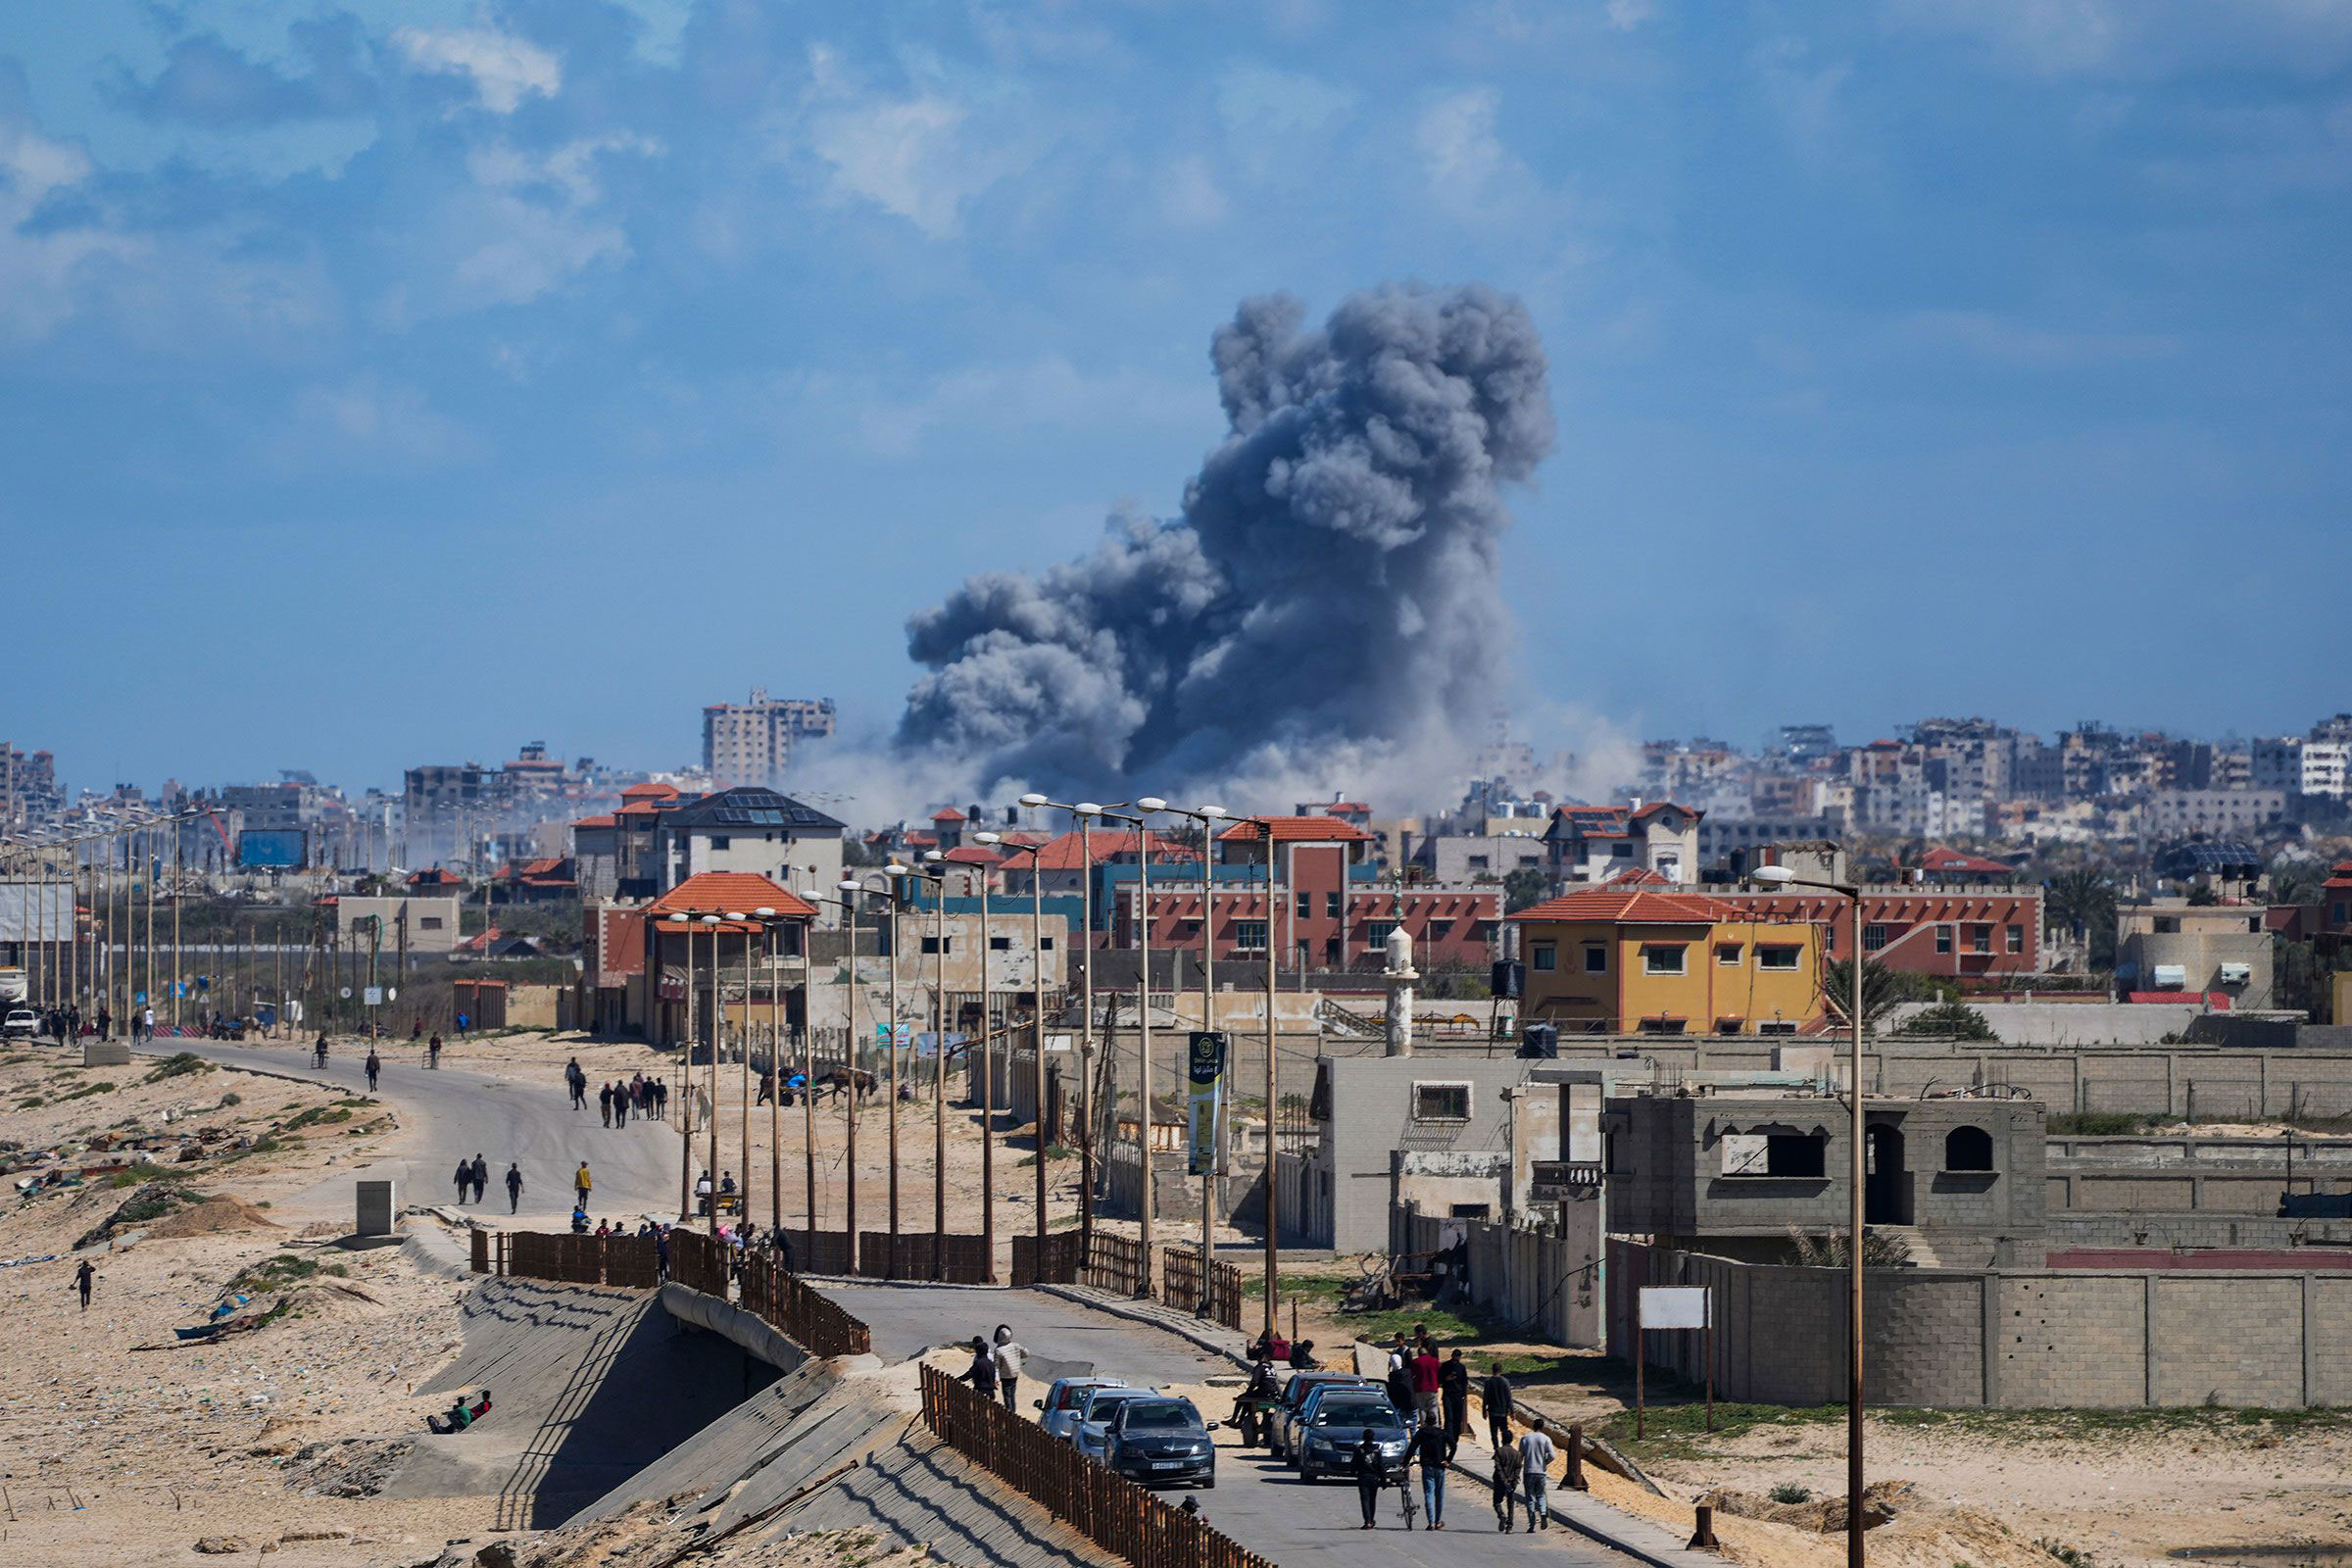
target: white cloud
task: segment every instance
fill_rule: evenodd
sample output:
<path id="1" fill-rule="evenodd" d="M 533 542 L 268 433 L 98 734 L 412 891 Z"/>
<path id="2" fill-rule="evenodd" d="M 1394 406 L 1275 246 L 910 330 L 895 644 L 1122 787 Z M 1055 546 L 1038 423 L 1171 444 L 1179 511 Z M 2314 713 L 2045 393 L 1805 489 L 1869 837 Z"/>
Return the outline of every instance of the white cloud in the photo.
<path id="1" fill-rule="evenodd" d="M 1256 63 L 1243 63 L 1226 70 L 1217 80 L 1216 105 L 1229 136 L 1239 145 L 1248 146 L 1288 139 L 1320 129 L 1346 114 L 1355 103 L 1355 93 L 1305 73 L 1289 72 Z"/>
<path id="2" fill-rule="evenodd" d="M 432 74 L 461 74 L 470 78 L 481 106 L 495 113 L 511 116 L 527 96 L 553 97 L 561 87 L 561 67 L 555 56 L 526 40 L 489 28 L 462 28 L 433 31 L 410 26 L 396 31 L 392 39 L 416 69 Z"/>
<path id="3" fill-rule="evenodd" d="M 1228 214 L 1228 203 L 1205 160 L 1196 156 L 1185 156 L 1171 165 L 1160 181 L 1159 204 L 1163 219 L 1172 226 L 1190 228 L 1212 226 L 1224 220 Z"/>
<path id="4" fill-rule="evenodd" d="M 890 97 L 869 90 L 851 76 L 829 50 L 811 51 L 812 86 L 803 112 L 806 146 L 827 166 L 829 191 L 838 198 L 866 201 L 912 223 L 931 239 L 949 238 L 959 229 L 963 209 L 1000 181 L 1032 166 L 1046 141 L 1035 127 L 1007 114 L 1002 101 L 982 116 L 969 102 L 943 89 L 927 89 L 906 97 Z"/>
<path id="5" fill-rule="evenodd" d="M 1631 31 L 1654 19 L 1656 8 L 1655 0 L 1606 0 L 1604 14 L 1610 26 L 1618 31 Z"/>
<path id="6" fill-rule="evenodd" d="M 1841 150 L 1842 118 L 1840 96 L 1851 72 L 1847 65 L 1816 63 L 1803 43 L 1792 37 L 1780 37 L 1758 46 L 1752 61 L 1762 98 L 1779 122 L 1794 154 L 1816 172 L 1830 165 Z"/>
<path id="7" fill-rule="evenodd" d="M 600 154 L 629 153 L 651 158 L 662 156 L 666 150 L 662 141 L 626 132 L 617 132 L 572 140 L 540 154 L 502 141 L 472 148 L 467 155 L 467 170 L 477 184 L 496 189 L 551 188 L 577 207 L 595 204 L 603 198 L 596 166 Z"/>
<path id="8" fill-rule="evenodd" d="M 86 268 L 105 261 L 131 262 L 147 253 L 149 246 L 139 239 L 85 224 L 29 225 L 45 197 L 81 183 L 94 172 L 92 162 L 78 146 L 45 137 L 24 123 L 0 121 L 0 332 L 21 341 L 43 337 L 75 314 L 78 283 Z"/>
<path id="9" fill-rule="evenodd" d="M 785 384 L 796 425 L 830 409 L 848 416 L 853 435 L 873 455 L 896 460 L 916 456 L 937 437 L 957 438 L 1029 429 L 1213 429 L 1216 419 L 1212 390 L 1198 376 L 1173 379 L 1127 368 L 1100 372 L 1083 369 L 1058 355 L 1019 364 L 970 367 L 941 374 L 910 388 L 853 383 L 830 375 L 797 378 Z"/>
<path id="10" fill-rule="evenodd" d="M 304 472 L 357 469 L 374 472 L 403 473 L 430 470 L 478 458 L 482 444 L 470 430 L 435 411 L 419 389 L 364 372 L 340 384 L 308 386 L 294 394 L 282 424 L 263 434 L 263 455 L 281 472 Z"/>
<path id="11" fill-rule="evenodd" d="M 1930 35 L 1973 39 L 2008 69 L 2044 78 L 2091 73 L 2157 78 L 2178 73 L 2253 68 L 2316 75 L 2335 71 L 2352 59 L 2352 5 L 2343 0 L 2233 0 L 2226 5 L 2207 0 L 1883 0 L 1886 20 L 1895 27 Z"/>

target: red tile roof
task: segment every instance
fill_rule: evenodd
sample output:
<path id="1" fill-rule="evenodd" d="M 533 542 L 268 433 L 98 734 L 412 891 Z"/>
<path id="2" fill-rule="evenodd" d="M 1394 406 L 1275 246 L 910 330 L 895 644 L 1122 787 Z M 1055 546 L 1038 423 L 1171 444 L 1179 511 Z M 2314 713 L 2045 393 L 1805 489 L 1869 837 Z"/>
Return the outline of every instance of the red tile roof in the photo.
<path id="1" fill-rule="evenodd" d="M 660 782 L 646 782 L 630 786 L 623 790 L 621 797 L 624 802 L 659 799 L 664 800 L 677 798 L 681 792 L 673 785 Z"/>
<path id="2" fill-rule="evenodd" d="M 1629 868 L 1605 879 L 1604 886 L 1615 887 L 1640 887 L 1672 888 L 1680 885 L 1651 868 L 1638 866 Z"/>
<path id="3" fill-rule="evenodd" d="M 1918 863 L 1923 869 L 1942 873 L 1963 873 L 2006 877 L 2014 874 L 2014 868 L 2006 863 L 1971 855 L 1942 846 L 1928 849 L 1920 858 Z"/>
<path id="4" fill-rule="evenodd" d="M 931 819 L 934 823 L 962 822 L 968 820 L 966 814 L 952 806 L 932 814 Z"/>
<path id="5" fill-rule="evenodd" d="M 445 887 L 461 885 L 462 879 L 445 869 L 435 867 L 412 872 L 407 879 L 408 886 L 416 887 Z"/>
<path id="6" fill-rule="evenodd" d="M 1322 815 L 1288 815 L 1264 819 L 1276 842 L 1348 842 L 1369 840 L 1372 836 L 1363 829 L 1340 818 Z M 1218 834 L 1219 841 L 1261 842 L 1267 835 L 1266 828 L 1253 821 L 1242 821 Z"/>
<path id="7" fill-rule="evenodd" d="M 961 846 L 945 852 L 942 858 L 946 862 L 993 867 L 1000 863 L 1000 857 L 987 848 L 979 846 Z"/>
<path id="8" fill-rule="evenodd" d="M 617 826 L 616 816 L 611 812 L 582 818 L 572 824 L 575 829 L 606 829 Z"/>
<path id="9" fill-rule="evenodd" d="M 679 911 L 696 917 L 711 913 L 745 913 L 765 906 L 788 918 L 810 919 L 817 913 L 813 905 L 763 875 L 735 872 L 703 872 L 686 879 L 640 911 L 649 918 L 666 921 L 668 915 Z M 701 929 L 749 930 L 751 924 L 722 925 Z"/>
<path id="10" fill-rule="evenodd" d="M 1639 809 L 1630 812 L 1630 820 L 1639 821 L 1665 810 L 1677 810 L 1695 818 L 1703 816 L 1703 812 L 1672 801 L 1659 801 L 1646 804 Z"/>
<path id="11" fill-rule="evenodd" d="M 1077 831 L 1066 832 L 1049 841 L 1038 853 L 1035 863 L 1041 870 L 1079 870 L 1090 857 L 1094 864 L 1108 863 L 1121 857 L 1132 857 L 1138 853 L 1138 834 L 1132 829 L 1091 829 L 1083 844 Z M 1199 858 L 1195 853 L 1154 833 L 1148 840 L 1154 860 Z"/>

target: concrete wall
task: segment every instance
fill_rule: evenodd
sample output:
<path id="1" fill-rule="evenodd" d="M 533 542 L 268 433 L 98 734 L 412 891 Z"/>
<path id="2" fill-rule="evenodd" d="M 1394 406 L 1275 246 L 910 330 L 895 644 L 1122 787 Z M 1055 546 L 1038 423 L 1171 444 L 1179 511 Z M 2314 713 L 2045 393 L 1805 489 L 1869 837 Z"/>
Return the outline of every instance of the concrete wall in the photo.
<path id="1" fill-rule="evenodd" d="M 1474 1221 L 1448 1221 L 1441 1214 L 1406 1212 L 1399 1215 L 1400 1250 L 1415 1253 L 1433 1251 L 1460 1238 L 1468 1247 L 1471 1301 L 1486 1315 L 1553 1343 L 1582 1348 L 1599 1348 L 1602 1338 L 1602 1275 L 1599 1226 L 1601 1205 L 1596 1200 L 1562 1203 L 1557 1227 L 1528 1228 Z"/>
<path id="2" fill-rule="evenodd" d="M 2352 1273 L 2274 1271 L 1936 1270 L 1872 1270 L 1865 1298 L 1866 1397 L 1875 1403 L 2013 1408 L 2220 1405 L 2276 1408 L 2341 1404 L 2352 1391 Z M 1610 1242 L 1609 1349 L 1622 1357 L 1632 1349 L 1632 1309 L 1643 1283 L 1707 1287 L 1715 1303 L 1714 1375 L 1718 1397 L 1793 1404 L 1833 1403 L 1844 1398 L 1847 1288 L 1844 1270 L 1748 1263 Z M 1706 1369 L 1696 1332 L 1647 1335 L 1649 1361 L 1697 1380 Z"/>

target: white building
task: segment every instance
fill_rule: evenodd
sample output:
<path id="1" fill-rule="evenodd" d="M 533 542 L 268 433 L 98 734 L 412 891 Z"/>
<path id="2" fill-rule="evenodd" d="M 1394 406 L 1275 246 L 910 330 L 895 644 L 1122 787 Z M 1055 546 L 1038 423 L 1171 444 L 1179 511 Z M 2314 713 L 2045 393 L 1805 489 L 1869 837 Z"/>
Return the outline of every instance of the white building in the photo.
<path id="1" fill-rule="evenodd" d="M 763 689 L 754 689 L 747 704 L 713 704 L 703 709 L 703 760 L 705 768 L 721 787 L 749 783 L 773 789 L 781 786 L 797 744 L 804 739 L 831 737 L 835 731 L 835 710 L 832 699 L 771 699 Z"/>

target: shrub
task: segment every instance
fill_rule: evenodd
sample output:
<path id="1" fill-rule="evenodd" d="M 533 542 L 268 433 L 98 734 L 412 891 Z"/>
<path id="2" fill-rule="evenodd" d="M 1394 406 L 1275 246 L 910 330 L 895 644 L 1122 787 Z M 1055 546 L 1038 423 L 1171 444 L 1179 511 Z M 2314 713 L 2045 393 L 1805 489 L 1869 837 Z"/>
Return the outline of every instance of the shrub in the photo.
<path id="1" fill-rule="evenodd" d="M 1770 1488 L 1769 1496 L 1772 1501 L 1783 1504 L 1800 1504 L 1811 1500 L 1813 1494 L 1810 1489 L 1800 1484 L 1784 1482 Z"/>
<path id="2" fill-rule="evenodd" d="M 1958 1003 L 1944 1003 L 1924 1008 L 1901 1022 L 1890 1032 L 1897 1037 L 1932 1037 L 1978 1041 L 1996 1041 L 1998 1037 L 1983 1014 L 1974 1008 Z"/>
<path id="3" fill-rule="evenodd" d="M 216 1070 L 213 1064 L 191 1053 L 179 1052 L 162 1061 L 142 1080 L 149 1084 L 183 1075 Z"/>

